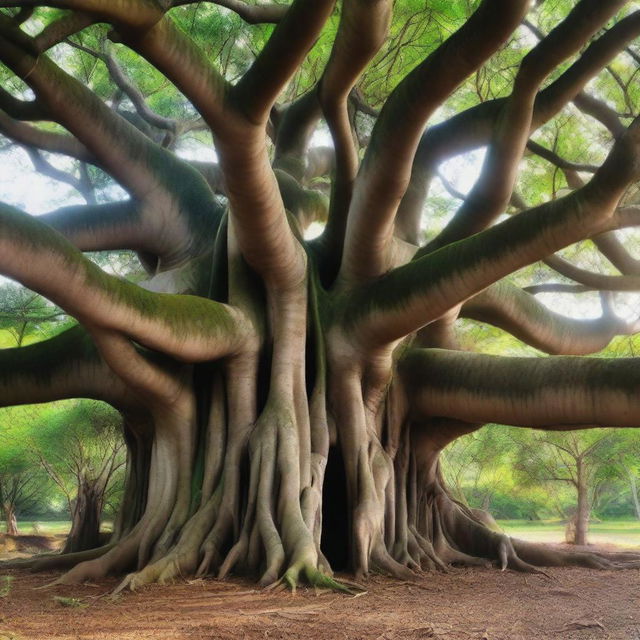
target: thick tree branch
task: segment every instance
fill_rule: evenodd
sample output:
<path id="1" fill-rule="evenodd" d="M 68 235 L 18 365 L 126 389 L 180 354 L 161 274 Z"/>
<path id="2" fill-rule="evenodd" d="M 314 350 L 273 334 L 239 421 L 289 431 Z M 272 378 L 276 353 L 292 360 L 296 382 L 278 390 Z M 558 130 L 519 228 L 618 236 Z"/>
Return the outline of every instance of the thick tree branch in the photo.
<path id="1" fill-rule="evenodd" d="M 495 284 L 467 301 L 462 307 L 460 316 L 491 324 L 504 330 L 526 343 L 550 354 L 579 355 L 594 353 L 606 347 L 615 335 L 630 335 L 640 331 L 640 321 L 632 323 L 617 318 L 612 312 L 603 313 L 602 317 L 591 320 L 578 319 L 567 317 L 552 311 L 529 294 L 515 286 L 504 281 Z"/>
<path id="2" fill-rule="evenodd" d="M 17 120 L 28 121 L 45 120 L 49 118 L 49 113 L 47 109 L 36 100 L 32 101 L 25 101 L 16 98 L 4 89 L 0 88 L 0 109 L 6 113 L 10 117 Z"/>
<path id="3" fill-rule="evenodd" d="M 225 8 L 231 10 L 240 16 L 243 20 L 249 24 L 253 24 L 272 23 L 276 24 L 280 22 L 288 10 L 290 6 L 273 3 L 268 3 L 252 5 L 240 0 L 204 0 Z M 202 2 L 203 0 L 174 0 L 172 3 L 172 7 L 184 6 Z"/>
<path id="4" fill-rule="evenodd" d="M 335 0 L 295 0 L 278 25 L 250 68 L 230 92 L 230 98 L 252 123 L 266 123 L 272 107 L 281 91 L 303 61 L 331 13 L 335 4 Z"/>
<path id="5" fill-rule="evenodd" d="M 87 259 L 62 236 L 54 232 L 40 221 L 4 204 L 0 209 L 0 272 L 49 298 L 92 330 L 108 330 L 120 332 L 145 347 L 159 351 L 185 362 L 193 362 L 211 360 L 241 351 L 251 338 L 252 330 L 249 322 L 238 309 L 200 297 L 156 294 L 105 273 Z"/>
<path id="6" fill-rule="evenodd" d="M 412 161 L 426 121 L 447 96 L 471 73 L 488 59 L 516 28 L 528 7 L 528 1 L 485 0 L 473 16 L 453 35 L 402 81 L 387 100 L 377 121 L 355 186 L 346 230 L 344 254 L 340 274 L 344 281 L 363 281 L 379 275 L 389 267 L 387 254 L 392 236 L 396 211 L 409 183 Z"/>
<path id="7" fill-rule="evenodd" d="M 34 45 L 37 52 L 42 53 L 54 46 L 64 41 L 71 36 L 88 27 L 96 22 L 96 18 L 89 14 L 80 12 L 71 12 L 47 25 L 34 39 Z"/>
<path id="8" fill-rule="evenodd" d="M 35 7 L 44 6 L 61 9 L 65 9 L 85 13 L 91 15 L 98 21 L 111 22 L 117 22 L 139 30 L 151 28 L 164 14 L 160 3 L 153 0 L 49 0 L 43 2 L 36 0 L 0 0 L 0 8 L 23 7 Z"/>
<path id="9" fill-rule="evenodd" d="M 567 196 L 521 213 L 487 230 L 422 257 L 394 270 L 351 295 L 346 306 L 346 321 L 359 332 L 365 344 L 385 344 L 401 338 L 438 317 L 499 279 L 521 267 L 555 253 L 558 249 L 607 229 L 617 215 L 616 208 L 628 185 L 640 178 L 640 117 L 617 142 L 605 162 L 587 185 Z"/>
<path id="10" fill-rule="evenodd" d="M 82 327 L 76 326 L 53 338 L 24 347 L 0 350 L 0 406 L 7 406 L 45 402 L 69 398 L 83 397 L 102 400 L 119 407 L 135 406 L 135 399 L 121 380 L 112 374 L 99 355 L 91 338 Z"/>
<path id="11" fill-rule="evenodd" d="M 504 210 L 509 201 L 517 175 L 518 163 L 524 151 L 532 125 L 536 95 L 543 80 L 564 60 L 578 51 L 583 44 L 625 4 L 626 0 L 604 3 L 597 0 L 581 0 L 564 20 L 554 29 L 524 58 L 514 81 L 514 90 L 502 108 L 495 125 L 492 141 L 489 146 L 479 178 L 452 219 L 436 239 L 427 246 L 426 251 L 432 251 L 488 227 Z"/>
<path id="12" fill-rule="evenodd" d="M 471 150 L 485 144 L 489 141 L 493 127 L 506 100 L 502 98 L 482 103 L 462 112 L 443 122 L 428 129 L 420 141 L 412 167 L 411 184 L 407 196 L 411 199 L 401 204 L 399 216 L 417 219 L 426 194 L 427 176 L 433 174 L 437 165 L 445 159 Z M 556 115 L 566 104 L 576 98 L 586 84 L 598 73 L 629 43 L 640 35 L 640 10 L 620 21 L 586 49 L 578 60 L 556 80 L 538 94 L 536 98 L 532 120 L 532 130 L 536 129 Z"/>
<path id="13" fill-rule="evenodd" d="M 96 160 L 93 155 L 82 143 L 73 136 L 43 130 L 31 125 L 15 120 L 0 110 L 0 133 L 14 141 L 24 145 L 45 151 L 66 155 L 82 161 L 97 164 Z"/>
<path id="14" fill-rule="evenodd" d="M 149 228 L 154 228 L 158 254 L 166 265 L 174 265 L 204 250 L 206 242 L 203 232 L 216 227 L 221 218 L 221 211 L 203 178 L 191 167 L 155 144 L 128 122 L 116 114 L 91 91 L 59 68 L 43 55 L 35 57 L 27 52 L 31 42 L 26 34 L 17 34 L 1 22 L 2 34 L 24 42 L 25 49 L 21 49 L 8 39 L 0 36 L 0 59 L 16 73 L 25 78 L 38 97 L 48 106 L 56 120 L 77 136 L 104 169 L 116 179 L 153 214 Z"/>
<path id="15" fill-rule="evenodd" d="M 344 0 L 339 27 L 327 66 L 320 82 L 319 97 L 325 119 L 332 135 L 335 157 L 329 218 L 323 239 L 336 266 L 340 264 L 349 207 L 359 164 L 358 152 L 354 138 L 348 107 L 350 93 L 364 70 L 383 44 L 388 32 L 392 8 L 390 0 Z"/>
<path id="16" fill-rule="evenodd" d="M 500 357 L 451 351 L 425 350 L 412 350 L 401 362 L 399 368 L 409 389 L 409 397 L 415 416 L 441 416 L 469 422 L 494 422 L 508 425 L 539 428 L 636 427 L 640 401 L 637 391 L 640 381 L 640 371 L 637 358 L 621 358 L 613 359 L 554 356 L 543 358 Z"/>
<path id="17" fill-rule="evenodd" d="M 46 223 L 67 238 L 69 242 L 82 251 L 89 251 L 131 249 L 152 255 L 158 255 L 159 250 L 149 217 L 141 213 L 141 206 L 133 201 L 124 201 L 97 205 L 63 207 L 38 217 L 39 221 Z"/>

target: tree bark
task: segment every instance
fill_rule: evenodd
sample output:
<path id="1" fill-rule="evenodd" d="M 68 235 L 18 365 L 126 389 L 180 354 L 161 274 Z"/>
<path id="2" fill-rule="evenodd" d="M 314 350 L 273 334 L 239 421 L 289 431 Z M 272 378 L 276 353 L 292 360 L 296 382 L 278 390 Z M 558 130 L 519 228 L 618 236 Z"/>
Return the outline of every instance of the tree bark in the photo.
<path id="1" fill-rule="evenodd" d="M 77 495 L 73 503 L 72 524 L 71 529 L 64 546 L 63 553 L 72 553 L 98 548 L 101 543 L 100 527 L 104 496 L 102 490 L 89 480 L 83 479 L 78 486 Z"/>
<path id="2" fill-rule="evenodd" d="M 0 14 L 0 61 L 30 87 L 47 116 L 70 131 L 73 138 L 0 121 L 9 135 L 35 147 L 49 145 L 98 165 L 122 184 L 131 199 L 104 205 L 62 208 L 39 219 L 0 203 L 0 272 L 51 299 L 84 325 L 36 345 L 0 352 L 0 403 L 9 405 L 81 395 L 109 401 L 125 415 L 129 465 L 123 510 L 110 544 L 97 548 L 102 494 L 88 481 L 80 484 L 66 555 L 31 562 L 37 568 L 65 567 L 62 584 L 127 573 L 121 589 L 193 575 L 247 573 L 268 585 L 305 583 L 345 591 L 353 587 L 331 576 L 345 562 L 359 579 L 374 571 L 410 579 L 413 570 L 489 564 L 525 571 L 571 564 L 602 568 L 638 566 L 640 557 L 550 550 L 520 542 L 492 529 L 489 516 L 472 511 L 451 496 L 440 473 L 440 453 L 447 444 L 490 421 L 547 429 L 638 425 L 639 360 L 567 357 L 597 351 L 614 337 L 638 329 L 606 313 L 596 321 L 571 320 L 546 309 L 514 285 L 495 282 L 571 244 L 636 221 L 619 208 L 640 176 L 640 118 L 619 134 L 591 180 L 564 197 L 551 198 L 504 221 L 497 221 L 510 200 L 530 131 L 563 106 L 621 47 L 615 36 L 631 39 L 639 28 L 632 13 L 585 50 L 584 56 L 544 91 L 538 90 L 546 76 L 586 45 L 625 3 L 581 0 L 543 41 L 521 60 L 511 95 L 444 122 L 422 141 L 454 132 L 436 155 L 481 142 L 489 144 L 485 169 L 448 231 L 426 247 L 411 246 L 433 164 L 410 185 L 427 121 L 474 71 L 509 44 L 530 4 L 527 0 L 483 0 L 463 26 L 432 50 L 389 94 L 360 158 L 348 96 L 385 42 L 390 10 L 401 2 L 344 0 L 330 58 L 318 81 L 281 116 L 275 101 L 288 86 L 334 12 L 333 0 L 295 0 L 273 29 L 261 31 L 267 41 L 243 75 L 228 81 L 160 2 L 88 0 L 0 0 L 0 7 L 47 5 L 70 11 L 34 39 L 5 13 Z M 124 120 L 84 84 L 62 71 L 41 47 L 93 22 L 110 23 L 113 36 L 141 55 L 181 91 L 211 129 L 217 158 L 215 181 L 228 203 L 224 212 L 202 174 Z M 558 356 L 546 358 L 499 357 L 461 350 L 455 327 L 461 314 L 501 326 L 517 337 Z M 330 202 L 313 189 L 303 158 L 322 110 L 334 141 Z M 136 250 L 151 278 L 143 287 L 100 271 L 81 251 L 116 248 Z M 328 215 L 328 223 L 317 243 L 304 240 L 304 228 Z M 326 524 L 338 522 L 343 554 L 326 534 Z M 14 114 L 32 117 L 35 110 L 5 99 Z M 149 120 L 168 126 L 147 112 L 133 86 L 127 88 Z M 246 15 L 272 13 L 227 2 Z M 275 127 L 275 155 L 267 140 Z"/>
<path id="3" fill-rule="evenodd" d="M 587 480 L 584 459 L 578 459 L 576 468 L 577 472 L 577 509 L 575 519 L 575 538 L 574 543 L 577 545 L 586 545 L 588 530 L 590 513 L 589 494 L 589 489 Z"/>
<path id="4" fill-rule="evenodd" d="M 14 536 L 19 535 L 19 529 L 18 531 L 17 521 L 13 504 L 6 502 L 3 505 L 4 517 L 6 529 L 6 534 Z"/>
<path id="5" fill-rule="evenodd" d="M 638 494 L 638 489 L 637 484 L 636 477 L 634 473 L 630 468 L 626 468 L 626 470 L 629 481 L 630 488 L 635 510 L 636 518 L 640 521 L 640 500 Z"/>

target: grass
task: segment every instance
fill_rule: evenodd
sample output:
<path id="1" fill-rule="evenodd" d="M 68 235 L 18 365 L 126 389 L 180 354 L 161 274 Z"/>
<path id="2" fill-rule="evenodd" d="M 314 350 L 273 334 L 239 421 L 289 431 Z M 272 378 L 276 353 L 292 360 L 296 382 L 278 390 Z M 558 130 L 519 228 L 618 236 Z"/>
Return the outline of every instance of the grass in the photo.
<path id="1" fill-rule="evenodd" d="M 35 534 L 48 536 L 61 535 L 65 535 L 69 533 L 71 526 L 71 522 L 67 520 L 53 521 L 18 520 L 18 530 L 21 535 L 31 535 Z M 102 522 L 101 531 L 112 531 L 112 523 L 109 521 Z M 0 533 L 6 533 L 6 528 L 4 522 L 0 523 Z"/>
<path id="2" fill-rule="evenodd" d="M 49 535 L 68 534 L 71 527 L 71 521 L 18 521 L 18 530 L 21 535 L 30 535 L 34 534 L 43 535 Z M 3 522 L 0 526 L 0 533 L 6 532 L 6 528 Z"/>
<path id="3" fill-rule="evenodd" d="M 617 520 L 612 521 L 591 522 L 589 529 L 589 542 L 596 544 L 613 544 L 628 547 L 640 547 L 640 520 Z M 565 523 L 557 520 L 530 521 L 522 520 L 499 520 L 498 523 L 505 532 L 514 537 L 534 542 L 549 542 L 553 543 L 564 542 Z"/>
<path id="4" fill-rule="evenodd" d="M 534 542 L 548 542 L 553 543 L 564 542 L 565 523 L 558 520 L 542 520 L 538 521 L 516 520 L 499 520 L 498 523 L 503 530 L 511 536 Z M 589 542 L 597 544 L 614 544 L 627 547 L 640 547 L 640 520 L 612 520 L 612 521 L 592 522 L 589 531 Z M 20 534 L 27 535 L 35 533 L 34 525 L 36 523 L 39 535 L 59 535 L 69 533 L 71 521 L 19 521 L 18 526 Z M 112 526 L 110 522 L 104 522 L 102 530 L 110 530 Z M 0 524 L 0 533 L 5 531 L 4 524 Z"/>

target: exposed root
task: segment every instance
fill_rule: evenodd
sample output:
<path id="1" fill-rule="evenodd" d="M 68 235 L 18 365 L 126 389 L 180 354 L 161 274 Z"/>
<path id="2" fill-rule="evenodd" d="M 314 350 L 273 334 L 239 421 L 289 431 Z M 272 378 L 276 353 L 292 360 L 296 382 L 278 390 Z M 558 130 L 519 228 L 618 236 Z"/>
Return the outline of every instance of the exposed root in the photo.
<path id="1" fill-rule="evenodd" d="M 618 552 L 606 553 L 591 551 L 577 551 L 560 549 L 528 542 L 516 539 L 512 539 L 513 546 L 518 556 L 529 562 L 538 566 L 557 567 L 574 566 L 594 569 L 613 570 L 640 568 L 640 553 Z"/>
<path id="2" fill-rule="evenodd" d="M 0 562 L 1 569 L 29 569 L 35 572 L 44 571 L 49 571 L 63 569 L 69 569 L 82 562 L 100 557 L 108 552 L 115 544 L 109 544 L 98 548 L 69 554 L 43 554 L 28 558 L 18 559 Z"/>

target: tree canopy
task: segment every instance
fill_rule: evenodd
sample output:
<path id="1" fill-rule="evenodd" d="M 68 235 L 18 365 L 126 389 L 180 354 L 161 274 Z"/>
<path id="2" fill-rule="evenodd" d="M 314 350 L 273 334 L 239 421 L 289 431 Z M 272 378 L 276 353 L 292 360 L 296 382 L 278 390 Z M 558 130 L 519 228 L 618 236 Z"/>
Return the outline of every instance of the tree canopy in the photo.
<path id="1" fill-rule="evenodd" d="M 485 518 L 451 497 L 438 464 L 443 447 L 488 422 L 547 430 L 639 426 L 638 358 L 594 357 L 615 338 L 639 332 L 640 259 L 636 257 L 640 169 L 639 64 L 640 6 L 634 1 L 422 0 L 295 0 L 291 3 L 232 0 L 0 0 L 0 129 L 8 155 L 24 149 L 34 170 L 68 186 L 74 197 L 34 218 L 14 202 L 0 203 L 0 273 L 39 293 L 79 322 L 52 338 L 0 352 L 0 404 L 11 405 L 85 396 L 109 403 L 124 415 L 128 462 L 122 517 L 110 545 L 34 563 L 71 569 L 59 580 L 71 583 L 129 570 L 123 588 L 184 575 L 240 571 L 259 575 L 262 584 L 306 582 L 348 590 L 330 574 L 347 564 L 359 578 L 374 570 L 405 577 L 414 569 L 487 562 L 530 572 L 540 565 L 638 566 L 638 556 L 549 550 L 515 540 L 488 527 Z M 472 323 L 491 324 L 532 348 L 526 355 L 486 353 L 468 329 Z M 92 260 L 87 252 L 134 251 L 148 279 L 119 277 L 117 268 L 130 254 Z M 580 318 L 570 314 L 568 299 L 579 300 Z"/>

